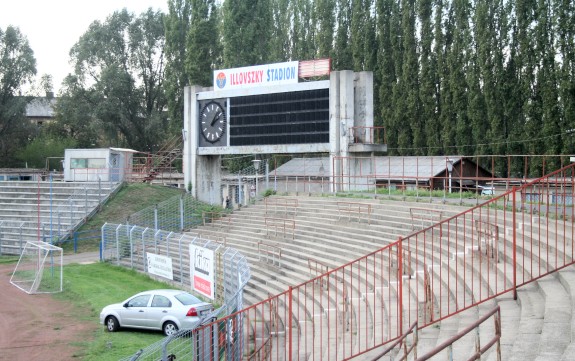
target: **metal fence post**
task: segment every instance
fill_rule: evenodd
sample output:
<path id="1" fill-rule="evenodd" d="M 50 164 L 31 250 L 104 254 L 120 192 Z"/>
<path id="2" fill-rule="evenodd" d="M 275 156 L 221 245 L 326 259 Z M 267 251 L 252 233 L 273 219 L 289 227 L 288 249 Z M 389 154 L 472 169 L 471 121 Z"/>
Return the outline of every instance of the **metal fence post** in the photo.
<path id="1" fill-rule="evenodd" d="M 239 205 L 243 205 L 243 189 L 241 176 L 242 175 L 238 174 L 238 203 Z"/>
<path id="2" fill-rule="evenodd" d="M 183 196 L 181 196 L 179 200 L 180 220 L 180 230 L 183 231 L 184 229 L 184 207 Z"/>
<path id="3" fill-rule="evenodd" d="M 399 320 L 399 331 L 398 335 L 403 334 L 403 309 L 404 311 L 403 302 L 403 269 L 402 248 L 402 244 L 403 240 L 400 236 L 397 242 L 398 246 L 397 250 L 398 254 L 397 256 L 398 262 L 397 266 L 398 266 L 397 272 L 398 282 L 398 303 L 399 308 L 398 312 Z"/>
<path id="4" fill-rule="evenodd" d="M 288 331 L 289 329 L 288 336 L 288 360 L 292 360 L 293 337 L 293 329 L 292 324 L 293 316 L 292 318 L 293 312 L 292 314 L 293 308 L 293 288 L 290 284 L 289 288 L 288 297 L 289 297 L 288 302 L 289 305 L 288 310 L 289 308 L 288 315 L 289 315 L 288 322 L 289 326 Z"/>
<path id="5" fill-rule="evenodd" d="M 517 294 L 517 256 L 516 252 L 517 252 L 516 244 L 517 240 L 516 233 L 517 226 L 516 219 L 516 192 L 517 190 L 515 186 L 512 189 L 512 223 L 513 231 L 512 235 L 513 247 L 513 290 L 514 300 L 517 300 L 518 295 Z"/>
<path id="6" fill-rule="evenodd" d="M 265 167 L 265 184 L 266 190 L 269 189 L 269 164 L 268 160 L 266 160 Z"/>
<path id="7" fill-rule="evenodd" d="M 157 230 L 159 229 L 158 222 L 158 210 L 157 205 L 156 203 L 154 210 L 154 229 Z"/>
<path id="8" fill-rule="evenodd" d="M 69 228 L 71 229 L 73 226 L 73 202 L 72 198 L 69 199 L 70 213 L 70 223 Z"/>

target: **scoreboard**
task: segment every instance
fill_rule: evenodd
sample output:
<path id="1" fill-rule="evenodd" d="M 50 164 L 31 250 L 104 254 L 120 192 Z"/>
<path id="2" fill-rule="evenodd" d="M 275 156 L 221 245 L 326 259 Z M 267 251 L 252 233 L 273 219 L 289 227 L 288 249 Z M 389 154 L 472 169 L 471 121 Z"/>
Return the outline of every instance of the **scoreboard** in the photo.
<path id="1" fill-rule="evenodd" d="M 329 143 L 329 89 L 308 90 L 235 97 L 229 99 L 229 146 L 262 145 L 304 144 L 311 143 Z"/>

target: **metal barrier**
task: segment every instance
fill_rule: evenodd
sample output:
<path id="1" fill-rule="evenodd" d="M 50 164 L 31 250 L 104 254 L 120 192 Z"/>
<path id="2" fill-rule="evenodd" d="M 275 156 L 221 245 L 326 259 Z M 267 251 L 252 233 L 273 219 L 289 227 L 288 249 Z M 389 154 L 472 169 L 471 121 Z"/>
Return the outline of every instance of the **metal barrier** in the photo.
<path id="1" fill-rule="evenodd" d="M 476 330 L 475 337 L 476 339 L 474 352 L 468 360 L 477 360 L 492 347 L 496 345 L 496 360 L 501 361 L 500 343 L 501 337 L 501 320 L 500 307 L 498 306 L 461 331 L 456 335 L 450 338 L 431 351 L 418 358 L 416 354 L 414 358 L 418 361 L 423 361 L 428 360 L 447 348 L 447 359 L 452 360 L 454 356 L 453 353 L 453 344 L 471 332 Z M 492 333 L 493 337 L 488 342 L 484 343 L 480 342 L 479 326 L 481 325 L 492 317 L 493 317 L 494 325 Z"/>
<path id="2" fill-rule="evenodd" d="M 212 211 L 213 207 L 197 200 L 190 194 L 187 193 L 180 196 L 175 196 L 157 204 L 146 208 L 129 216 L 126 223 L 140 226 L 177 232 L 196 227 L 204 223 L 203 213 L 208 209 Z"/>
<path id="3" fill-rule="evenodd" d="M 415 321 L 422 328 L 476 306 L 481 303 L 508 292 L 516 293 L 517 288 L 573 263 L 574 256 L 570 241 L 575 237 L 573 207 L 567 202 L 559 202 L 574 196 L 575 182 L 574 164 L 556 172 L 497 197 L 485 203 L 416 232 L 387 246 L 243 310 L 234 316 L 246 320 L 243 332 L 245 336 L 244 353 L 249 356 L 251 350 L 259 350 L 271 343 L 270 359 L 277 360 L 343 360 L 362 354 L 400 338 Z M 475 220 L 497 225 L 501 229 L 497 251 L 502 262 L 497 263 L 491 257 L 479 257 L 485 239 L 474 228 Z M 285 328 L 285 337 L 269 338 L 271 314 L 278 315 Z M 432 315 L 427 315 L 421 308 L 428 308 Z M 526 194 L 537 194 L 536 201 Z"/>
<path id="4" fill-rule="evenodd" d="M 293 240 L 295 236 L 295 229 L 296 225 L 294 220 L 279 218 L 274 218 L 266 217 L 265 222 L 266 234 L 270 235 L 270 230 L 274 230 L 274 236 L 278 237 L 278 233 L 283 235 L 284 237 L 290 235 Z"/>
<path id="5" fill-rule="evenodd" d="M 338 214 L 338 219 L 341 219 L 342 214 L 346 215 L 349 221 L 354 217 L 359 223 L 365 217 L 370 225 L 371 221 L 372 208 L 371 204 L 356 202 L 337 202 Z"/>
<path id="6" fill-rule="evenodd" d="M 123 360 L 166 360 L 169 354 L 177 355 L 177 359 L 205 359 L 204 341 L 218 349 L 214 354 L 221 352 L 239 355 L 245 340 L 242 330 L 244 320 L 235 312 L 243 308 L 242 290 L 250 278 L 250 270 L 246 258 L 236 250 L 205 239 L 177 233 L 129 225 L 105 224 L 102 228 L 101 255 L 102 260 L 148 273 L 153 276 L 162 278 L 166 282 L 189 286 L 192 282 L 190 271 L 193 264 L 189 251 L 190 245 L 199 246 L 214 252 L 214 264 L 216 299 L 223 305 L 203 320 L 204 326 L 196 330 L 183 330 L 155 344 L 151 345 L 142 352 Z M 149 253 L 169 258 L 172 266 L 170 272 L 159 275 L 148 269 L 147 257 Z M 206 333 L 201 335 L 198 330 Z"/>
<path id="7" fill-rule="evenodd" d="M 259 241 L 257 245 L 258 247 L 258 261 L 262 261 L 277 267 L 281 269 L 282 263 L 281 257 L 282 255 L 282 251 L 280 247 L 267 243 Z"/>
<path id="8" fill-rule="evenodd" d="M 297 216 L 298 202 L 297 198 L 271 198 L 267 197 L 264 199 L 265 205 L 265 214 L 270 215 L 272 214 L 287 217 L 291 215 L 293 217 Z"/>

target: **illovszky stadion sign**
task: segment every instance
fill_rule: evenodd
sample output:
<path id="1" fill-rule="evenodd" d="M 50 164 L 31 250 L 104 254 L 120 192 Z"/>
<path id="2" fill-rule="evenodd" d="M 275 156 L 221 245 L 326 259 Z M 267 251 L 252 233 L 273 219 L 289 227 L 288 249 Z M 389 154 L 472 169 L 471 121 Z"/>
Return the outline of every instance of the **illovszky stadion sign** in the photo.
<path id="1" fill-rule="evenodd" d="M 238 68 L 217 70 L 214 71 L 214 90 L 224 90 L 262 86 L 293 84 L 298 82 L 298 78 L 299 74 L 298 69 L 299 61 L 288 62 L 262 65 Z"/>

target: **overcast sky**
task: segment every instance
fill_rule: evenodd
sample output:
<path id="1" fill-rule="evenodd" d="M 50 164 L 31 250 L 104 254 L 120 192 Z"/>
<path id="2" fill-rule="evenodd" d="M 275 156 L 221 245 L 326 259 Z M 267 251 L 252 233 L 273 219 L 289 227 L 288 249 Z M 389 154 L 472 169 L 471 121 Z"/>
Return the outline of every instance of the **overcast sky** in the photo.
<path id="1" fill-rule="evenodd" d="M 0 0 L 0 27 L 4 32 L 8 25 L 16 26 L 28 40 L 37 62 L 37 80 L 44 74 L 52 74 L 55 93 L 58 93 L 62 81 L 67 74 L 73 72 L 69 63 L 69 52 L 71 48 L 86 31 L 91 23 L 96 20 L 104 21 L 106 17 L 115 11 L 124 8 L 139 15 L 150 7 L 167 12 L 167 0 L 58 0 Z"/>

